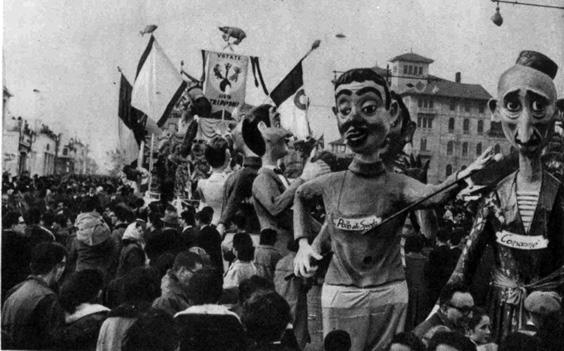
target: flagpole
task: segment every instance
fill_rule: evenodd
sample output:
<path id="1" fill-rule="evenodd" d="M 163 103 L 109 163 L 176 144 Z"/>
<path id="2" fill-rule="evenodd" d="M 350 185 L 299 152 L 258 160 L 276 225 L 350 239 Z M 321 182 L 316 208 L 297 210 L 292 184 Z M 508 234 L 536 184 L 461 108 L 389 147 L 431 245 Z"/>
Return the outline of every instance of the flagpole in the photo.
<path id="1" fill-rule="evenodd" d="M 154 135 L 152 132 L 151 137 L 150 149 L 149 164 L 149 177 L 148 192 L 151 193 L 152 191 L 151 187 L 152 181 L 152 172 L 154 164 L 153 156 L 154 148 Z"/>

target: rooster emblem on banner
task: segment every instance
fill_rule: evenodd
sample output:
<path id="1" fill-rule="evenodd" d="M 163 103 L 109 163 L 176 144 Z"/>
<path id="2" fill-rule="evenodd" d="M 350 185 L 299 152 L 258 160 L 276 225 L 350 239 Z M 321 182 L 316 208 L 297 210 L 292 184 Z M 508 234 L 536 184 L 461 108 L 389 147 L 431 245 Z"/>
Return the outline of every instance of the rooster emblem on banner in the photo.
<path id="1" fill-rule="evenodd" d="M 231 63 L 225 63 L 224 66 L 224 72 L 220 64 L 215 64 L 213 71 L 216 78 L 220 81 L 219 86 L 220 90 L 225 93 L 228 93 L 227 87 L 231 88 L 231 82 L 237 82 L 241 72 L 241 68 L 236 66 L 233 67 L 233 71 L 230 75 L 230 70 L 232 67 Z"/>

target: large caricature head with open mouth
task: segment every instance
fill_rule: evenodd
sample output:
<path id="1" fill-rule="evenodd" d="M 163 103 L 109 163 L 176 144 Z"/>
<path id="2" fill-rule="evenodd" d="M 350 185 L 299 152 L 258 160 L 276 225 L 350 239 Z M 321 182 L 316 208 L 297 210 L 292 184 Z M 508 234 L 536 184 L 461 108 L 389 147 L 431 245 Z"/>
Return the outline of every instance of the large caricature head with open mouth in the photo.
<path id="1" fill-rule="evenodd" d="M 335 106 L 333 110 L 337 118 L 338 128 L 346 143 L 354 153 L 365 155 L 377 155 L 386 149 L 389 142 L 387 138 L 391 127 L 399 116 L 397 103 L 392 102 L 389 89 L 385 80 L 372 69 L 362 68 L 349 70 L 341 75 L 335 82 Z"/>
<path id="2" fill-rule="evenodd" d="M 531 51 L 522 51 L 515 65 L 503 73 L 498 84 L 498 99 L 489 100 L 489 107 L 494 117 L 494 121 L 500 121 L 506 138 L 521 154 L 529 156 L 540 155 L 543 148 L 550 139 L 554 130 L 554 122 L 557 114 L 556 103 L 556 89 L 553 81 L 558 67 L 551 59 L 540 53 Z"/>

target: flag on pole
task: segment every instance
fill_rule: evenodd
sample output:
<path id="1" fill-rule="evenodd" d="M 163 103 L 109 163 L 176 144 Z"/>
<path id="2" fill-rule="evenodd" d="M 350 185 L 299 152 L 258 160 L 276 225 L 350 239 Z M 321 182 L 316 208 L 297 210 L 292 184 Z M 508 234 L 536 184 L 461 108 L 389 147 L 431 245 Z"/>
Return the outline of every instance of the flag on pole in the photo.
<path id="1" fill-rule="evenodd" d="M 158 43 L 153 35 L 151 35 L 149 42 L 138 64 L 135 82 L 134 82 L 131 100 L 131 105 L 146 114 L 148 117 L 146 128 L 150 129 L 151 125 L 156 123 L 159 127 L 163 126 L 173 107 L 186 87 L 186 83 L 171 61 L 166 55 Z"/>
<path id="2" fill-rule="evenodd" d="M 118 150 L 123 159 L 126 164 L 130 164 L 137 160 L 139 149 L 139 143 L 143 140 L 144 130 L 139 121 L 144 117 L 142 113 L 131 106 L 131 97 L 132 87 L 123 74 L 121 73 L 119 97 L 118 120 L 118 133 L 119 143 Z"/>
<path id="3" fill-rule="evenodd" d="M 309 124 L 307 118 L 307 112 L 309 105 L 309 100 L 305 93 L 303 79 L 302 61 L 300 61 L 280 83 L 271 92 L 270 97 L 277 106 L 281 116 L 281 121 L 282 127 L 289 130 L 300 140 L 304 140 L 311 135 Z"/>

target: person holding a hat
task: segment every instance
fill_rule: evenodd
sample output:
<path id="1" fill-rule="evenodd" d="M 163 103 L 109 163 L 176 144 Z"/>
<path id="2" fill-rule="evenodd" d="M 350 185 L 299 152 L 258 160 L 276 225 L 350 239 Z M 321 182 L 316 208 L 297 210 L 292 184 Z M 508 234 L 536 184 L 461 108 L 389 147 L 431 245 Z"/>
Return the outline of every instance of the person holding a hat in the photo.
<path id="1" fill-rule="evenodd" d="M 486 246 L 490 245 L 495 253 L 491 297 L 489 303 L 494 335 L 498 341 L 507 335 L 520 329 L 527 321 L 528 313 L 524 305 L 526 295 L 537 290 L 551 291 L 560 295 L 564 288 L 564 188 L 560 182 L 543 168 L 541 157 L 543 149 L 554 131 L 554 123 L 558 113 L 556 105 L 557 95 L 554 80 L 558 67 L 550 58 L 538 52 L 522 51 L 514 65 L 502 74 L 498 84 L 497 98 L 491 99 L 488 104 L 494 120 L 500 122 L 506 138 L 519 154 L 519 169 L 504 178 L 487 194 L 474 222 L 473 226 L 450 282 L 459 281 L 470 283 Z"/>

